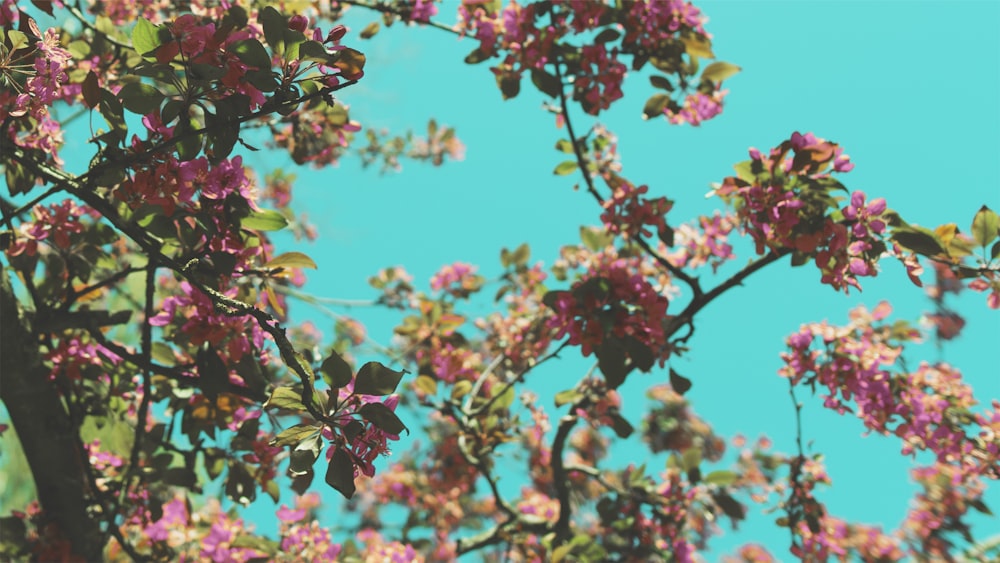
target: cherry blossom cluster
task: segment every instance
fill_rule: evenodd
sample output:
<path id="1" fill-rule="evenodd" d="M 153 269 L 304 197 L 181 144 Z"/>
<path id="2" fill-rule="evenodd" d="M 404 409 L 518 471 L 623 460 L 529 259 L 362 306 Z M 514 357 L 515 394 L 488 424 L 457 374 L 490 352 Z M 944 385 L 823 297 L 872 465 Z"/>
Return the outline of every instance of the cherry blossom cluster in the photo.
<path id="1" fill-rule="evenodd" d="M 676 109 L 669 106 L 663 110 L 669 123 L 677 125 L 685 123 L 696 126 L 717 116 L 723 111 L 723 103 L 725 96 L 730 92 L 716 85 L 710 93 L 697 92 L 687 95 L 681 105 Z"/>
<path id="2" fill-rule="evenodd" d="M 580 345 L 584 356 L 588 356 L 610 335 L 620 338 L 633 337 L 652 350 L 659 351 L 665 344 L 662 321 L 665 317 L 668 301 L 663 295 L 656 291 L 645 277 L 629 268 L 626 260 L 620 259 L 597 265 L 588 273 L 586 278 L 574 283 L 570 291 L 554 293 L 550 305 L 554 313 L 547 325 L 556 332 L 555 340 L 568 335 L 570 345 Z"/>
<path id="3" fill-rule="evenodd" d="M 573 39 L 598 32 L 596 39 L 584 40 L 575 49 L 576 56 L 566 58 L 566 75 L 572 78 L 573 97 L 588 114 L 597 115 L 622 97 L 622 83 L 628 67 L 619 59 L 624 55 L 633 55 L 633 70 L 639 70 L 653 56 L 664 57 L 653 62 L 660 68 L 674 73 L 684 64 L 680 58 L 686 51 L 693 60 L 700 56 L 710 56 L 710 37 L 704 30 L 705 17 L 691 3 L 675 0 L 639 0 L 613 4 L 602 1 L 573 1 L 549 4 L 544 3 L 521 5 L 513 0 L 506 5 L 482 0 L 464 0 L 459 8 L 459 31 L 475 35 L 480 47 L 465 60 L 475 63 L 498 55 L 502 60 L 492 70 L 506 99 L 517 95 L 523 74 L 530 73 L 532 79 L 543 92 L 554 97 L 562 91 L 561 70 L 554 76 L 545 70 L 548 64 L 562 65 L 565 50 Z M 724 91 L 707 81 L 708 94 L 689 94 L 682 108 L 675 103 L 665 104 L 662 110 L 671 123 L 699 123 L 720 113 Z M 678 53 L 676 47 L 690 41 L 691 46 Z M 686 77 L 680 76 L 683 91 L 688 89 Z"/>
<path id="4" fill-rule="evenodd" d="M 724 263 L 735 258 L 733 246 L 729 242 L 729 235 L 738 225 L 736 215 L 716 212 L 711 216 L 700 216 L 697 220 L 697 225 L 685 223 L 673 228 L 673 247 L 664 249 L 663 256 L 676 267 L 696 268 L 709 264 L 714 272 Z"/>
<path id="5" fill-rule="evenodd" d="M 789 352 L 781 354 L 785 364 L 780 373 L 794 384 L 804 383 L 814 388 L 825 387 L 824 405 L 841 413 L 854 411 L 869 430 L 884 434 L 894 434 L 902 440 L 902 454 L 928 449 L 935 454 L 939 463 L 955 464 L 971 474 L 994 474 L 1000 448 L 996 437 L 988 430 L 991 413 L 972 415 L 970 410 L 976 403 L 969 386 L 963 382 L 959 372 L 947 364 L 922 364 L 914 371 L 895 375 L 889 371 L 901 353 L 902 347 L 892 343 L 918 339 L 917 332 L 903 325 L 874 324 L 890 315 L 891 307 L 883 301 L 872 313 L 861 307 L 851 313 L 851 323 L 843 327 L 836 327 L 823 323 L 804 326 L 801 331 L 788 338 Z M 980 437 L 970 436 L 965 428 L 983 425 Z M 813 342 L 820 338 L 820 350 L 813 349 Z"/>
<path id="6" fill-rule="evenodd" d="M 659 233 L 666 230 L 666 220 L 665 216 L 673 206 L 673 202 L 664 197 L 650 198 L 644 197 L 649 189 L 645 184 L 638 187 L 624 180 L 611 186 L 613 190 L 612 196 L 604 201 L 603 206 L 605 211 L 600 218 L 610 233 L 620 233 L 627 238 L 650 237 L 654 232 Z"/>
<path id="7" fill-rule="evenodd" d="M 834 192 L 845 189 L 831 174 L 853 170 L 853 164 L 839 146 L 809 134 L 796 133 L 766 155 L 755 149 L 750 150 L 751 161 L 737 165 L 738 176 L 727 178 L 715 189 L 715 193 L 734 205 L 742 228 L 753 238 L 758 255 L 767 249 L 792 251 L 803 258 L 811 257 L 821 272 L 821 282 L 837 289 L 860 288 L 857 277 L 878 275 L 876 261 L 888 247 L 883 239 L 886 232 L 886 201 L 880 197 L 869 201 L 863 192 L 854 191 L 843 209 L 836 205 Z"/>
<path id="8" fill-rule="evenodd" d="M 444 292 L 456 298 L 466 298 L 471 294 L 479 290 L 484 281 L 482 277 L 475 274 L 476 267 L 462 262 L 458 262 L 443 267 L 432 276 L 430 285 L 433 290 Z"/>
<path id="9" fill-rule="evenodd" d="M 71 251 L 74 240 L 73 235 L 84 232 L 87 228 L 84 219 L 96 219 L 100 216 L 93 210 L 70 199 L 66 199 L 59 203 L 48 205 L 36 205 L 32 210 L 33 221 L 27 221 L 19 224 L 18 235 L 6 252 L 9 257 L 20 256 L 33 257 L 38 253 L 40 241 L 52 245 L 52 249 L 57 252 Z"/>

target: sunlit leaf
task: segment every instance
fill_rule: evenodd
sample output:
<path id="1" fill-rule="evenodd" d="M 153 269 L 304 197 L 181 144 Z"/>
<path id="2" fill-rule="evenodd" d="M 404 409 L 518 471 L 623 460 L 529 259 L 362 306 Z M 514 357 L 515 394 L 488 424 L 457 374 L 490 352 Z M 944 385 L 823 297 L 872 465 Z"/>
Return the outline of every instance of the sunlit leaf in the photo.
<path id="1" fill-rule="evenodd" d="M 261 231 L 276 231 L 285 228 L 288 224 L 287 219 L 279 212 L 272 210 L 259 210 L 253 212 L 248 216 L 241 220 L 241 227 Z"/>
<path id="2" fill-rule="evenodd" d="M 576 171 L 579 167 L 577 162 L 572 160 L 567 160 L 557 165 L 553 171 L 553 174 L 562 176 L 570 174 Z"/>
<path id="3" fill-rule="evenodd" d="M 973 238 L 979 246 L 984 247 L 988 245 L 996 239 L 1000 234 L 1000 216 L 984 204 L 974 217 L 971 230 Z"/>
<path id="4" fill-rule="evenodd" d="M 154 25 L 144 18 L 139 17 L 133 30 L 132 35 L 132 43 L 137 52 L 144 57 L 144 58 L 155 50 L 161 43 L 159 37 L 158 27 Z"/>
<path id="5" fill-rule="evenodd" d="M 297 424 L 281 432 L 269 442 L 269 445 L 276 447 L 282 447 L 300 442 L 304 439 L 314 434 L 318 433 L 320 429 L 314 426 L 307 424 Z"/>
<path id="6" fill-rule="evenodd" d="M 710 64 L 704 68 L 701 75 L 703 80 L 709 80 L 715 82 L 721 82 L 736 74 L 741 71 L 741 67 L 726 62 L 718 61 Z"/>
<path id="7" fill-rule="evenodd" d="M 302 402 L 301 393 L 290 387 L 277 387 L 262 407 L 267 408 L 278 408 L 299 411 L 305 411 L 306 407 Z"/>
<path id="8" fill-rule="evenodd" d="M 317 269 L 316 263 L 306 254 L 293 251 L 284 253 L 272 259 L 263 266 L 268 269 L 285 268 L 304 268 Z"/>

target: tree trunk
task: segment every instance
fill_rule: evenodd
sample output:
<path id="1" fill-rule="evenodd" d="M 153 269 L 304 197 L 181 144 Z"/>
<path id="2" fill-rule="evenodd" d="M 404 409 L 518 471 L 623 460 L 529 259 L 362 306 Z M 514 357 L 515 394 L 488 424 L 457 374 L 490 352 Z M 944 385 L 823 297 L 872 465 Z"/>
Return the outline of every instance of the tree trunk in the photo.
<path id="1" fill-rule="evenodd" d="M 56 523 L 61 535 L 70 542 L 74 554 L 87 562 L 102 560 L 103 542 L 98 522 L 88 515 L 87 488 L 85 484 L 83 461 L 80 455 L 78 430 L 73 424 L 38 354 L 38 343 L 16 299 L 6 270 L 0 273 L 0 396 L 7 408 L 31 469 L 41 506 L 48 520 Z"/>

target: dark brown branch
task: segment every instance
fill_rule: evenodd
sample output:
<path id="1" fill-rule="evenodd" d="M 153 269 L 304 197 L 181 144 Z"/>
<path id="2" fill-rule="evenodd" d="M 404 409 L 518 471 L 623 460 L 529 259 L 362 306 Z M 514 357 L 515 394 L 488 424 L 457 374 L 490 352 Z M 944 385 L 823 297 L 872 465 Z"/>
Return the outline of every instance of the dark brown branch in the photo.
<path id="1" fill-rule="evenodd" d="M 15 296 L 7 272 L 3 270 L 0 275 L 0 397 L 5 403 L 31 469 L 41 505 L 47 517 L 51 519 L 70 543 L 74 554 L 86 561 L 102 561 L 102 537 L 97 521 L 89 517 L 87 487 L 83 480 L 86 465 L 78 448 L 79 436 L 75 435 L 77 430 L 48 377 L 49 373 L 39 356 L 38 342 L 33 337 L 34 333 Z"/>

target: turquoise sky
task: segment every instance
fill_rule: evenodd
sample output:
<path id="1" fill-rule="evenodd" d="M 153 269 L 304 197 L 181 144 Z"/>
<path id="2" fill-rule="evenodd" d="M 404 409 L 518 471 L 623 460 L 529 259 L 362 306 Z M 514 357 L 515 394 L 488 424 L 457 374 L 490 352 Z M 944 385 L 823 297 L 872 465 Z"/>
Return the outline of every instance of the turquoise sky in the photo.
<path id="1" fill-rule="evenodd" d="M 625 176 L 677 201 L 669 220 L 677 223 L 718 208 L 720 201 L 703 198 L 710 184 L 730 174 L 732 164 L 747 158 L 747 147 L 772 147 L 798 129 L 841 143 L 857 167 L 842 179 L 848 187 L 883 197 L 910 222 L 930 227 L 953 221 L 966 231 L 974 213 L 983 203 L 1000 210 L 1000 37 L 996 32 L 1000 2 L 859 2 L 724 1 L 698 3 L 707 15 L 717 57 L 743 67 L 743 72 L 725 84 L 731 90 L 723 115 L 699 128 L 669 126 L 664 120 L 641 121 L 642 103 L 651 92 L 646 73 L 630 73 L 624 88 L 626 97 L 598 120 L 618 135 Z M 357 46 L 369 56 L 364 80 L 338 96 L 364 124 L 397 130 L 422 129 L 430 115 L 455 128 L 467 146 L 466 160 L 439 168 L 406 163 L 403 173 L 381 177 L 346 160 L 338 169 L 299 173 L 297 201 L 319 227 L 321 241 L 309 250 L 321 267 L 310 274 L 309 291 L 327 297 L 362 298 L 373 296 L 364 279 L 381 267 L 404 264 L 423 286 L 441 265 L 459 260 L 478 264 L 486 277 L 499 273 L 498 249 L 529 241 L 535 258 L 550 263 L 561 245 L 575 242 L 580 224 L 598 224 L 599 211 L 588 196 L 571 188 L 580 178 L 552 176 L 552 168 L 563 159 L 552 147 L 564 134 L 541 108 L 543 97 L 526 87 L 519 98 L 503 103 L 487 65 L 467 66 L 461 60 L 475 45 L 436 30 L 396 26 Z M 794 419 L 786 382 L 776 375 L 784 337 L 809 321 L 845 322 L 849 308 L 891 299 L 896 317 L 914 322 L 931 306 L 921 290 L 911 285 L 898 265 L 887 261 L 879 278 L 863 281 L 864 292 L 845 296 L 819 284 L 816 268 L 790 269 L 784 262 L 752 277 L 745 286 L 729 292 L 700 314 L 691 353 L 672 366 L 695 381 L 690 396 L 697 410 L 723 435 L 771 436 L 779 450 L 793 451 Z M 802 392 L 804 434 L 813 451 L 824 452 L 834 487 L 822 497 L 836 517 L 894 527 L 902 520 L 913 488 L 896 439 L 862 436 L 860 421 L 826 412 L 819 401 Z M 961 368 L 983 402 L 1000 395 L 995 359 L 1000 317 L 984 308 L 984 295 L 969 293 L 954 301 L 968 321 L 964 336 L 938 353 L 931 344 L 912 351 L 909 363 L 942 358 Z M 764 542 L 778 558 L 787 558 L 787 533 L 771 525 L 775 516 L 753 513 L 740 532 L 719 540 L 709 560 L 745 541 Z M 545 395 L 571 386 L 591 364 L 567 360 L 531 380 L 531 387 Z M 666 380 L 664 371 L 633 377 L 622 392 L 627 414 L 646 406 L 644 387 Z M 375 340 L 390 341 L 391 317 L 367 310 L 344 311 L 365 322 Z M 439 20 L 451 24 L 457 0 L 444 1 Z M 985 534 L 1000 532 L 997 521 L 980 519 L 976 530 Z M 352 18 L 357 30 L 375 17 L 356 9 Z M 280 156 L 260 155 L 262 166 L 286 165 Z M 299 307 L 296 318 L 315 318 L 322 328 L 330 322 Z M 578 111 L 572 116 L 581 130 L 594 122 Z M 752 255 L 746 245 L 737 247 L 741 264 Z M 619 450 L 641 461 L 641 448 Z M 1000 506 L 1000 494 L 990 492 L 991 505 Z"/>

